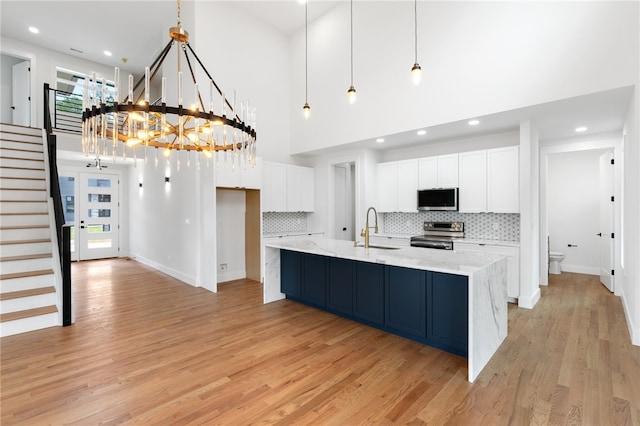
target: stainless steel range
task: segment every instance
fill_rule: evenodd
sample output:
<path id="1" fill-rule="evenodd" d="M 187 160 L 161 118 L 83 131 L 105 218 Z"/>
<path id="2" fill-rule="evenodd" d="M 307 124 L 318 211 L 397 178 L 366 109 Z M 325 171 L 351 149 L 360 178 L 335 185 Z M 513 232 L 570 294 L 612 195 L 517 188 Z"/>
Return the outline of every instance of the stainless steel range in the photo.
<path id="1" fill-rule="evenodd" d="M 464 236 L 464 222 L 424 222 L 423 226 L 424 234 L 422 235 L 411 237 L 410 242 L 410 246 L 449 250 L 453 250 L 453 240 L 465 237 Z"/>

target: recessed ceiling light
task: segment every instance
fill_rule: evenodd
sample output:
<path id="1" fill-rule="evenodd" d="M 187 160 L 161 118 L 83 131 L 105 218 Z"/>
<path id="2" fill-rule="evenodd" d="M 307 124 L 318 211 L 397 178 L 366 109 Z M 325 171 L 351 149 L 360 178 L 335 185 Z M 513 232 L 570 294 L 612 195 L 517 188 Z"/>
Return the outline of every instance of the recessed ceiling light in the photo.
<path id="1" fill-rule="evenodd" d="M 308 1 L 306 0 L 298 0 L 298 3 L 303 4 L 304 4 Z"/>
<path id="2" fill-rule="evenodd" d="M 112 52 L 111 52 L 107 50 L 106 50 L 103 52 L 105 56 L 111 57 L 112 56 Z"/>
<path id="3" fill-rule="evenodd" d="M 468 121 L 468 124 L 472 126 L 478 125 L 480 122 L 479 120 L 475 119 Z"/>
<path id="4" fill-rule="evenodd" d="M 421 136 L 426 134 L 427 132 L 426 130 L 422 129 L 423 130 L 418 130 L 417 133 L 417 135 Z"/>
<path id="5" fill-rule="evenodd" d="M 32 33 L 37 34 L 39 33 L 39 29 L 35 27 L 32 26 L 27 29 Z"/>
<path id="6" fill-rule="evenodd" d="M 375 142 L 379 143 L 383 143 L 385 141 L 384 138 L 379 138 L 375 140 L 377 141 Z"/>
<path id="7" fill-rule="evenodd" d="M 580 127 L 575 128 L 575 131 L 578 132 L 585 132 L 588 128 L 584 126 L 580 126 Z"/>

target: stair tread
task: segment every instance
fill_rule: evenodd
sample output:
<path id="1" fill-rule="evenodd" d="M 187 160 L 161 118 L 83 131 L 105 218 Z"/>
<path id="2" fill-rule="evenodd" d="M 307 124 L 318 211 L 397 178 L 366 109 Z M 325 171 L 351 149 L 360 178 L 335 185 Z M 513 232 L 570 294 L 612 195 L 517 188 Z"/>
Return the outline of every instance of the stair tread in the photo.
<path id="1" fill-rule="evenodd" d="M 42 315 L 53 313 L 57 313 L 58 311 L 55 305 L 48 306 L 36 308 L 20 311 L 8 313 L 4 313 L 0 315 L 0 322 L 6 322 L 21 319 Z"/>
<path id="2" fill-rule="evenodd" d="M 21 148 L 11 147 L 7 147 L 0 145 L 0 149 L 7 151 L 30 152 L 28 153 L 41 153 L 44 151 L 40 150 L 33 150 Z M 16 142 L 18 141 L 13 141 Z"/>
<path id="3" fill-rule="evenodd" d="M 49 228 L 49 224 L 43 224 L 39 225 L 26 225 L 6 226 L 0 226 L 0 230 L 9 230 L 30 229 L 36 229 Z"/>
<path id="4" fill-rule="evenodd" d="M 0 245 L 8 245 L 23 244 L 44 243 L 48 243 L 52 241 L 48 238 L 44 238 L 42 239 L 18 240 L 6 240 L 0 241 Z"/>
<path id="5" fill-rule="evenodd" d="M 51 258 L 53 254 L 49 253 L 41 253 L 39 254 L 32 254 L 26 255 L 10 256 L 0 257 L 0 262 L 20 261 L 23 260 L 34 260 L 38 259 Z"/>
<path id="6" fill-rule="evenodd" d="M 29 297 L 46 294 L 55 293 L 56 291 L 55 287 L 51 286 L 46 287 L 41 287 L 22 290 L 4 293 L 0 293 L 0 301 L 16 299 L 25 297 Z"/>
<path id="7" fill-rule="evenodd" d="M 46 189 L 44 188 L 6 188 L 0 187 L 0 190 L 11 191 L 46 191 Z"/>
<path id="8" fill-rule="evenodd" d="M 4 200 L 0 200 L 0 204 L 1 202 L 16 203 L 30 203 L 28 202 L 37 203 L 44 203 L 48 201 L 44 200 L 8 200 L 2 199 Z"/>
<path id="9" fill-rule="evenodd" d="M 24 170 L 29 170 L 40 171 L 44 171 L 44 167 L 26 167 L 10 166 L 0 165 L 0 169 L 5 169 Z"/>
<path id="10" fill-rule="evenodd" d="M 20 212 L 16 213 L 14 212 L 6 213 L 2 212 L 4 213 L 0 213 L 0 216 L 15 216 L 34 215 L 48 215 L 48 212 Z"/>
<path id="11" fill-rule="evenodd" d="M 22 180 L 28 180 L 41 181 L 45 181 L 45 178 L 26 177 L 14 177 L 9 176 L 5 177 L 2 177 L 2 179 Z"/>
<path id="12" fill-rule="evenodd" d="M 47 270 L 42 270 L 22 272 L 16 273 L 4 274 L 0 275 L 0 281 L 3 280 L 32 277 L 46 275 L 51 275 L 54 273 L 52 269 L 45 269 Z"/>
<path id="13" fill-rule="evenodd" d="M 22 160 L 31 161 L 44 162 L 44 159 L 36 159 L 20 157 L 8 156 L 0 156 L 0 159 L 15 160 Z"/>

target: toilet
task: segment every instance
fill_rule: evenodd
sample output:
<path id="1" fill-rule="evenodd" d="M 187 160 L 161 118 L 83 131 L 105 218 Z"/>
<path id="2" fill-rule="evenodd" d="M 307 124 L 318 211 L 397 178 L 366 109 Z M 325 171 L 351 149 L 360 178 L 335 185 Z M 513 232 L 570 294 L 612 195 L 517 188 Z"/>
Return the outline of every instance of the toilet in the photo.
<path id="1" fill-rule="evenodd" d="M 563 253 L 557 252 L 549 252 L 549 273 L 552 274 L 560 274 L 561 272 L 561 267 L 560 263 L 565 257 Z"/>

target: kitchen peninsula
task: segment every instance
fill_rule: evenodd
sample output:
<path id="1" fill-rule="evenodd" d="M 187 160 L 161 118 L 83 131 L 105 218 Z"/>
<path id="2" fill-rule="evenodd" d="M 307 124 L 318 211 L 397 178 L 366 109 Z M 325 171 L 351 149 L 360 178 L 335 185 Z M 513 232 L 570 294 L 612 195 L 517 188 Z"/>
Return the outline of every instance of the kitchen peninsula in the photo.
<path id="1" fill-rule="evenodd" d="M 411 247 L 395 248 L 353 246 L 354 242 L 328 239 L 287 241 L 268 243 L 265 248 L 264 304 L 287 298 L 450 352 L 466 357 L 468 361 L 468 381 L 473 382 L 507 336 L 507 260 L 503 255 L 467 253 Z"/>

